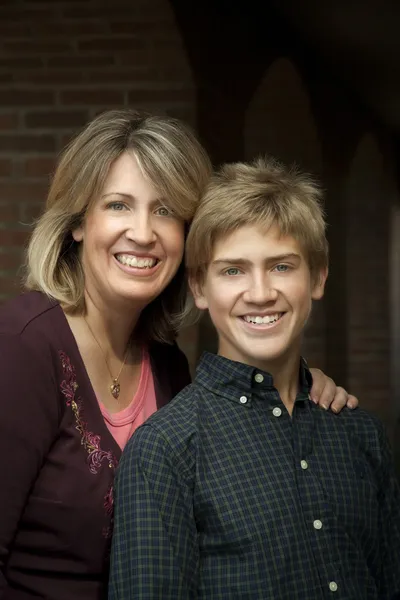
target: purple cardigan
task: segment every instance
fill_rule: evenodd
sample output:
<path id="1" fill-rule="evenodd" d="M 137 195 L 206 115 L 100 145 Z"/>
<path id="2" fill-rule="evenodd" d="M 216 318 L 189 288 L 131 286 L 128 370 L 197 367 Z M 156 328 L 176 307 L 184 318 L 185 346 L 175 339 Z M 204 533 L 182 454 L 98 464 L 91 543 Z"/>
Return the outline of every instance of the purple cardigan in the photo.
<path id="1" fill-rule="evenodd" d="M 0 486 L 0 600 L 31 600 L 38 598 L 49 600 L 95 600 L 107 597 L 108 564 L 113 512 L 113 479 L 121 451 L 105 424 L 75 340 L 59 304 L 35 291 L 16 298 L 0 309 L 0 458 L 3 476 Z M 149 348 L 155 385 L 157 406 L 161 407 L 191 381 L 186 359 L 176 345 L 170 346 L 154 343 Z"/>

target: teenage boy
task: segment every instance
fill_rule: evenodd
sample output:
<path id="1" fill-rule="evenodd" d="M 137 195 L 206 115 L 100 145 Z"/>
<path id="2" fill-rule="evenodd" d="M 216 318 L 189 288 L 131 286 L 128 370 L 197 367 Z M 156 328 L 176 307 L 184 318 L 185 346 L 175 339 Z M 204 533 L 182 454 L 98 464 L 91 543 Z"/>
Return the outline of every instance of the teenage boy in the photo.
<path id="1" fill-rule="evenodd" d="M 260 160 L 252 164 L 226 165 L 213 179 L 195 217 L 187 241 L 187 265 L 192 292 L 198 309 L 208 310 L 219 337 L 218 355 L 204 354 L 193 383 L 139 429 L 125 450 L 119 469 L 110 598 L 152 600 L 320 600 L 326 598 L 345 600 L 390 600 L 400 592 L 400 494 L 393 470 L 388 443 L 380 422 L 362 410 L 343 410 L 338 416 L 320 409 L 309 400 L 311 375 L 300 355 L 302 336 L 314 300 L 322 298 L 328 269 L 328 251 L 319 191 L 307 177 L 278 165 Z"/>

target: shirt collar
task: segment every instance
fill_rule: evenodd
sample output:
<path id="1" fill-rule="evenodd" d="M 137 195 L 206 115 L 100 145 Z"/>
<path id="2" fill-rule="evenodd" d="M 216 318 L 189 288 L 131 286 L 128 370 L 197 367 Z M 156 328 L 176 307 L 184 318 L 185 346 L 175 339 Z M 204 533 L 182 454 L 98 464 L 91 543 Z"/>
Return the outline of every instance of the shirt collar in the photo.
<path id="1" fill-rule="evenodd" d="M 266 399 L 274 391 L 273 378 L 270 373 L 242 363 L 233 361 L 224 357 L 204 351 L 201 358 L 196 371 L 195 382 L 211 392 L 245 406 L 250 406 L 254 396 Z M 307 400 L 312 386 L 312 377 L 305 360 L 301 357 L 299 376 L 299 393 L 296 400 Z"/>

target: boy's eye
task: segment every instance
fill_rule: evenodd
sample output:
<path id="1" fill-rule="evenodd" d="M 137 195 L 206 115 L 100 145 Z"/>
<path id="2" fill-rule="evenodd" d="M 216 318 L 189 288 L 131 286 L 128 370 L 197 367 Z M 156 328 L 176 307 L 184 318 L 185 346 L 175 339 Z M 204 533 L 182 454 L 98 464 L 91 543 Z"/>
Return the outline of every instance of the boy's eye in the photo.
<path id="1" fill-rule="evenodd" d="M 225 274 L 229 276 L 234 276 L 240 274 L 240 270 L 239 269 L 234 267 L 229 267 L 231 268 L 226 269 L 224 273 Z"/>
<path id="2" fill-rule="evenodd" d="M 282 264 L 278 264 L 277 266 L 276 264 L 275 270 L 278 272 L 284 272 L 288 271 L 290 267 L 288 265 Z"/>

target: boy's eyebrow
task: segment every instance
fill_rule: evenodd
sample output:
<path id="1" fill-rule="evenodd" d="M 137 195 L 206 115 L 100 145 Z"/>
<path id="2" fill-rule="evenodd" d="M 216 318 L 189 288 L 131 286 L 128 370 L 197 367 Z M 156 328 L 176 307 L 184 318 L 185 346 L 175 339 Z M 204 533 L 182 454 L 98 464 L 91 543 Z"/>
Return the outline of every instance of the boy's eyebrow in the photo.
<path id="1" fill-rule="evenodd" d="M 248 265 L 253 261 L 241 258 L 227 257 L 225 258 L 220 258 L 213 261 L 212 262 L 213 265 L 224 264 L 229 264 Z M 295 253 L 285 253 L 285 254 L 270 256 L 263 261 L 266 263 L 278 262 L 290 259 L 297 259 L 297 260 L 301 258 L 299 254 Z"/>

